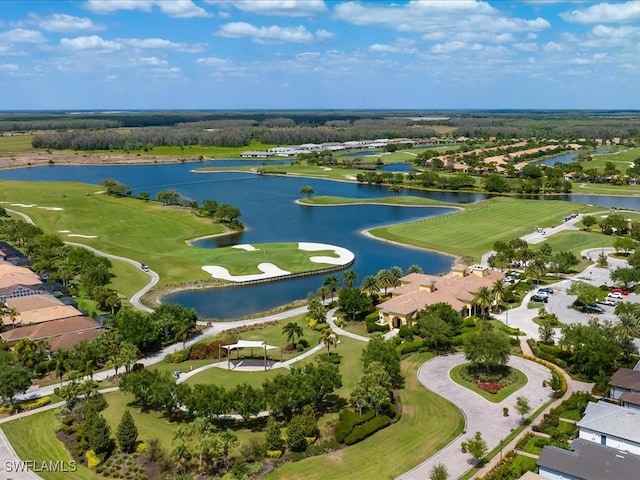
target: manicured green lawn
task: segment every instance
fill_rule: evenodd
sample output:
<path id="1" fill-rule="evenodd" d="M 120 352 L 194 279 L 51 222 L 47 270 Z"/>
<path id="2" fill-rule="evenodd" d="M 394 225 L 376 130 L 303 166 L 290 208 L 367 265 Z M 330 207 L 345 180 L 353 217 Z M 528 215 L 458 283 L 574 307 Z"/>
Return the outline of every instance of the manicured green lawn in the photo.
<path id="1" fill-rule="evenodd" d="M 300 250 L 297 243 L 271 243 L 269 244 L 255 244 L 251 245 L 257 250 L 247 250 L 230 247 L 217 248 L 210 252 L 208 260 L 211 265 L 218 265 L 226 267 L 232 275 L 241 275 L 261 273 L 257 265 L 266 261 L 274 264 L 284 270 L 294 272 L 306 271 L 326 268 L 332 266 L 331 264 L 310 262 L 310 257 L 323 256 L 338 258 L 334 250 L 308 251 Z"/>
<path id="2" fill-rule="evenodd" d="M 500 390 L 495 394 L 491 394 L 479 388 L 475 384 L 464 379 L 461 375 L 461 370 L 470 364 L 466 363 L 454 367 L 450 372 L 450 376 L 453 381 L 466 388 L 480 395 L 491 402 L 498 403 L 527 384 L 528 380 L 525 374 L 519 370 L 511 367 L 511 372 L 515 372 L 517 376 L 517 380 L 512 384 L 505 387 Z"/>
<path id="3" fill-rule="evenodd" d="M 404 413 L 399 421 L 361 442 L 329 454 L 310 458 L 297 462 L 284 465 L 264 478 L 271 479 L 322 479 L 326 480 L 335 479 L 360 478 L 375 479 L 392 478 L 412 468 L 441 449 L 463 431 L 464 421 L 461 412 L 451 403 L 424 388 L 417 378 L 416 372 L 420 365 L 429 358 L 430 354 L 415 354 L 403 361 L 403 370 L 406 376 L 406 387 L 400 393 Z"/>
<path id="4" fill-rule="evenodd" d="M 33 461 L 40 463 L 47 462 L 63 461 L 67 467 L 69 462 L 73 460 L 63 443 L 56 438 L 55 432 L 58 427 L 58 422 L 55 416 L 55 409 L 42 412 L 0 425 L 2 429 L 16 452 L 21 459 Z M 43 472 L 38 474 L 46 480 L 97 480 L 102 478 L 84 466 L 78 464 L 76 472 Z"/>
<path id="5" fill-rule="evenodd" d="M 33 139 L 33 135 L 15 135 L 13 136 L 0 136 L 0 154 L 12 154 L 21 153 L 33 150 L 31 143 Z"/>
<path id="6" fill-rule="evenodd" d="M 310 256 L 321 254 L 336 255 L 331 252 L 302 252 L 297 249 L 297 244 L 260 244 L 260 252 L 246 252 L 236 249 L 205 249 L 188 246 L 184 241 L 197 237 L 222 233 L 225 228 L 206 219 L 197 217 L 188 210 L 163 206 L 157 202 L 147 202 L 131 198 L 114 198 L 97 192 L 103 189 L 99 186 L 69 182 L 4 182 L 0 183 L 0 201 L 57 208 L 63 210 L 49 210 L 33 207 L 10 206 L 10 208 L 26 213 L 46 232 L 59 232 L 67 229 L 72 234 L 89 235 L 97 238 L 70 237 L 67 233 L 61 233 L 64 240 L 85 244 L 106 252 L 136 260 L 146 264 L 160 275 L 160 285 L 209 280 L 213 278 L 202 269 L 202 265 L 216 265 L 227 255 L 232 268 L 243 271 L 237 266 L 251 256 L 256 256 L 255 262 L 245 268 L 259 274 L 255 264 L 262 262 L 271 262 L 288 271 L 295 272 L 326 268 L 327 264 L 319 264 L 306 261 Z M 116 265 L 115 272 L 118 276 L 111 285 L 122 293 L 128 295 L 147 283 L 148 277 L 131 266 Z"/>
<path id="7" fill-rule="evenodd" d="M 590 232 L 582 231 L 563 231 L 548 237 L 545 240 L 552 248 L 553 253 L 564 251 L 571 251 L 579 257 L 582 250 L 593 248 L 608 247 L 613 246 L 616 237 L 612 235 L 606 235 L 599 233 L 599 229 Z M 533 247 L 539 247 L 539 245 Z"/>
<path id="8" fill-rule="evenodd" d="M 546 228 L 560 224 L 565 215 L 575 212 L 593 212 L 599 208 L 563 201 L 545 200 L 543 204 L 538 200 L 529 200 L 504 197 L 496 197 L 473 205 L 463 211 L 404 224 L 380 227 L 370 230 L 371 234 L 380 238 L 460 256 L 471 255 L 478 261 L 482 254 L 492 249 L 493 244 L 498 240 L 507 241 L 533 232 L 535 226 Z"/>
<path id="9" fill-rule="evenodd" d="M 640 195 L 640 185 L 617 185 L 607 184 L 585 183 L 583 184 L 574 184 L 573 193 L 578 194 L 616 195 Z"/>
<path id="10" fill-rule="evenodd" d="M 609 162 L 613 163 L 616 167 L 619 170 L 624 174 L 634 161 L 636 159 L 640 156 L 640 148 L 632 148 L 634 149 L 622 150 L 618 149 L 617 152 L 599 155 L 593 155 L 592 160 L 583 162 L 582 163 L 583 169 L 595 168 L 599 170 L 604 170 L 606 163 Z"/>

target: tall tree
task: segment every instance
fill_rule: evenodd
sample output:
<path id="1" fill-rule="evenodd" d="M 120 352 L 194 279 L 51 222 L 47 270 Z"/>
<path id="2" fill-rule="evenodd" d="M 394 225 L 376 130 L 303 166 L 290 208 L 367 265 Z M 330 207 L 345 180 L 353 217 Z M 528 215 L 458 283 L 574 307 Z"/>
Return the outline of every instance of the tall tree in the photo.
<path id="1" fill-rule="evenodd" d="M 138 436 L 138 431 L 132 416 L 129 410 L 125 410 L 118 425 L 116 436 L 118 445 L 123 453 L 132 453 L 135 449 Z"/>

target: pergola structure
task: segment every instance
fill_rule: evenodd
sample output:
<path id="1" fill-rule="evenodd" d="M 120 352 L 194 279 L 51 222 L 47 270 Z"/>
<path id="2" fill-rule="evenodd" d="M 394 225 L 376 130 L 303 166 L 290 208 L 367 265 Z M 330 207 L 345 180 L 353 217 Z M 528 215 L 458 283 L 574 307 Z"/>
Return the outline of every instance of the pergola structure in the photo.
<path id="1" fill-rule="evenodd" d="M 258 348 L 263 349 L 264 355 L 264 366 L 265 372 L 267 369 L 267 350 L 275 349 L 280 347 L 282 353 L 281 347 L 274 346 L 265 344 L 265 341 L 256 341 L 238 340 L 238 342 L 234 344 L 226 345 L 222 345 L 221 348 L 227 349 L 228 364 L 228 368 L 230 371 L 230 363 L 231 353 L 234 349 L 238 351 L 237 356 L 238 360 L 239 358 L 240 349 L 247 348 L 251 348 L 251 356 L 253 356 L 253 349 Z"/>

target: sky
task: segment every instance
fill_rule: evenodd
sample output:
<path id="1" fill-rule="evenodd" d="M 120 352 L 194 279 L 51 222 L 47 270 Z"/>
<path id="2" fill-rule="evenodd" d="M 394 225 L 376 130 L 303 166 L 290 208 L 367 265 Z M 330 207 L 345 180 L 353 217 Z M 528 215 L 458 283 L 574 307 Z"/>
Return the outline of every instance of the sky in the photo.
<path id="1" fill-rule="evenodd" d="M 286 109 L 640 109 L 640 1 L 616 2 L 533 0 L 508 1 L 422 0 L 369 1 L 307 0 L 1 0 L 0 13 L 0 110 Z"/>

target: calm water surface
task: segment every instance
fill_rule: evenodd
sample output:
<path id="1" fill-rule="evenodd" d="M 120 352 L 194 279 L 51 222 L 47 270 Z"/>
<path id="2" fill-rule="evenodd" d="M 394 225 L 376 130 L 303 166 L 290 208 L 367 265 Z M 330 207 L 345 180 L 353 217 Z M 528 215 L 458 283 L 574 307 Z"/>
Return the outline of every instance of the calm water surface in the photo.
<path id="1" fill-rule="evenodd" d="M 452 211 L 452 209 L 432 207 L 400 207 L 376 205 L 325 207 L 310 207 L 294 203 L 300 196 L 300 189 L 306 185 L 312 186 L 316 195 L 336 195 L 359 198 L 372 198 L 389 196 L 388 188 L 315 179 L 280 176 L 261 176 L 245 173 L 196 173 L 191 170 L 203 164 L 183 164 L 134 166 L 52 166 L 0 171 L 0 179 L 40 181 L 74 181 L 98 184 L 104 179 L 113 178 L 129 186 L 134 194 L 147 190 L 153 199 L 159 191 L 171 189 L 199 202 L 210 199 L 239 206 L 247 230 L 236 235 L 197 242 L 198 247 L 207 248 L 244 243 L 304 241 L 330 243 L 350 249 L 356 254 L 356 261 L 352 268 L 362 277 L 395 265 L 404 269 L 413 264 L 418 264 L 428 273 L 437 274 L 448 270 L 452 262 L 451 257 L 381 242 L 364 236 L 361 231 L 375 226 L 415 220 Z M 247 287 L 186 291 L 170 295 L 165 300 L 195 308 L 203 318 L 232 318 L 262 311 L 302 298 L 319 287 L 325 275 L 317 275 L 301 279 L 289 280 Z M 561 197 L 565 200 L 598 205 L 638 208 L 638 198 L 574 195 Z M 470 203 L 486 198 L 483 194 L 447 192 L 422 192 L 405 190 L 402 195 L 417 195 L 449 202 Z"/>

